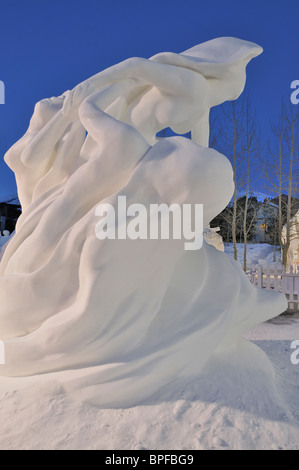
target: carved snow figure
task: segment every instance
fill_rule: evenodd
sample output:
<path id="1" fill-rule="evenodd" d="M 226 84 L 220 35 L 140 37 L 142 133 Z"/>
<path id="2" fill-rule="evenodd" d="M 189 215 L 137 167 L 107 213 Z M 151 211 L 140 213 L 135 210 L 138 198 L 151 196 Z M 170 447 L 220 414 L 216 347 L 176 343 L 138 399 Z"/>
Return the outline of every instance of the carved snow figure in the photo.
<path id="1" fill-rule="evenodd" d="M 162 53 L 148 59 L 132 58 L 99 73 L 61 96 L 43 100 L 36 105 L 28 131 L 6 154 L 5 161 L 15 173 L 23 212 L 17 223 L 16 232 L 5 250 L 0 267 L 0 339 L 4 342 L 6 363 L 0 366 L 0 375 L 17 377 L 56 372 L 69 390 L 76 390 L 81 397 L 101 406 L 130 406 L 140 402 L 178 378 L 196 376 L 210 357 L 223 351 L 254 325 L 275 316 L 287 308 L 284 296 L 252 287 L 238 263 L 206 243 L 197 251 L 185 251 L 183 240 L 98 240 L 95 234 L 96 219 L 95 210 L 99 202 L 115 205 L 119 195 L 127 196 L 128 204 L 204 204 L 204 228 L 227 205 L 233 193 L 233 170 L 226 157 L 209 148 L 209 108 L 240 96 L 245 84 L 245 69 L 248 62 L 263 51 L 258 45 L 234 38 L 219 38 L 196 46 L 180 54 Z M 192 141 L 180 136 L 156 140 L 156 133 L 168 125 L 178 134 L 192 130 Z"/>

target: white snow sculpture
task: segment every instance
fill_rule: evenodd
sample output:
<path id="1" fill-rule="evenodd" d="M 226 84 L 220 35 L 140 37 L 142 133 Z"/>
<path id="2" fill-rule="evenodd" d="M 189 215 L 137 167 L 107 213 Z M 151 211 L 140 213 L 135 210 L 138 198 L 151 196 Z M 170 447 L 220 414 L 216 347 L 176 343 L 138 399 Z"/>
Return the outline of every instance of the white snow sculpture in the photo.
<path id="1" fill-rule="evenodd" d="M 208 244 L 213 246 L 220 251 L 224 252 L 224 245 L 223 240 L 220 234 L 216 233 L 221 229 L 218 227 L 211 228 L 209 225 L 206 229 L 205 227 L 203 234 L 204 234 L 204 238 Z"/>
<path id="2" fill-rule="evenodd" d="M 290 244 L 287 255 L 287 260 L 286 269 L 288 273 L 291 267 L 295 273 L 299 266 L 299 209 L 291 219 L 290 226 L 290 232 L 289 236 L 290 240 Z M 282 230 L 281 239 L 284 244 L 286 243 L 287 233 L 287 227 L 288 226 L 284 225 Z"/>
<path id="3" fill-rule="evenodd" d="M 183 240 L 98 240 L 95 235 L 95 209 L 100 202 L 116 204 L 118 195 L 126 195 L 128 204 L 177 203 L 200 203 L 204 205 L 204 227 L 228 204 L 233 192 L 232 167 L 224 156 L 208 148 L 209 109 L 227 100 L 236 99 L 244 89 L 246 64 L 263 50 L 255 44 L 234 38 L 219 38 L 196 46 L 180 54 L 162 53 L 148 59 L 132 58 L 101 72 L 61 96 L 43 100 L 37 104 L 27 132 L 6 154 L 5 160 L 15 173 L 23 212 L 17 223 L 16 232 L 6 248 L 0 267 L 0 338 L 5 344 L 6 364 L 0 366 L 0 375 L 19 377 L 56 371 L 66 387 L 99 406 L 129 406 L 139 403 L 175 379 L 198 374 L 211 355 L 218 354 L 254 325 L 278 314 L 287 308 L 284 296 L 252 287 L 238 264 L 206 243 L 199 251 L 185 251 Z M 168 126 L 179 134 L 192 130 L 192 141 L 179 136 L 156 140 L 156 132 Z"/>

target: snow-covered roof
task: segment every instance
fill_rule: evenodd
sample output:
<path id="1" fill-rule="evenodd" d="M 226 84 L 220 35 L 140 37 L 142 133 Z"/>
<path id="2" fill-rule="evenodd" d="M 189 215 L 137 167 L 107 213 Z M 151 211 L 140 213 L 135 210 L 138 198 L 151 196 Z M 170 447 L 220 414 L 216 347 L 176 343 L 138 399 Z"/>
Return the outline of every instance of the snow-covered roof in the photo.
<path id="1" fill-rule="evenodd" d="M 20 205 L 20 202 L 17 194 L 15 193 L 14 194 L 6 195 L 4 195 L 0 196 L 0 203 L 8 203 L 13 204 Z"/>
<path id="2" fill-rule="evenodd" d="M 257 191 L 250 191 L 249 193 L 249 197 L 254 197 L 256 198 L 258 202 L 263 202 L 267 199 L 269 200 L 273 198 L 273 196 L 271 196 L 268 194 Z M 246 195 L 245 191 L 240 191 L 242 192 L 238 193 L 238 199 L 239 197 L 243 197 Z"/>

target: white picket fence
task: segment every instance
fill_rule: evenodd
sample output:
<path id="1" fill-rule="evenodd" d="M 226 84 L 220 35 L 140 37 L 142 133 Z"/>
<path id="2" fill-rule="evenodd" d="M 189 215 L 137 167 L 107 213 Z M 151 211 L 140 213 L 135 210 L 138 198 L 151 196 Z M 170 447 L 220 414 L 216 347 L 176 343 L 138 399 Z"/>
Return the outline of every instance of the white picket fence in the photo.
<path id="1" fill-rule="evenodd" d="M 258 287 L 276 291 L 285 294 L 288 300 L 288 309 L 291 311 L 295 311 L 299 310 L 299 301 L 298 297 L 299 291 L 299 268 L 295 270 L 291 267 L 289 272 L 276 268 L 272 268 L 268 266 L 253 265 L 247 274 L 251 282 Z"/>

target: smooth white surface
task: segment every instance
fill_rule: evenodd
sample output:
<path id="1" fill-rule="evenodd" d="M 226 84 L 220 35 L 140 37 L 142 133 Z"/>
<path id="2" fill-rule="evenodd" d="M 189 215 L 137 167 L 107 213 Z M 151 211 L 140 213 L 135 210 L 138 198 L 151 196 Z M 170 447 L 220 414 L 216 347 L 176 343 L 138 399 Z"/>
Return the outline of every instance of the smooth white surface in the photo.
<path id="1" fill-rule="evenodd" d="M 204 237 L 207 243 L 213 246 L 220 251 L 224 252 L 224 245 L 223 240 L 221 236 L 218 232 L 220 227 L 214 228 L 207 227 L 204 231 Z"/>
<path id="2" fill-rule="evenodd" d="M 208 140 L 208 116 L 210 107 L 239 96 L 245 84 L 245 68 L 250 59 L 262 51 L 256 44 L 232 38 L 218 38 L 179 54 L 163 53 L 149 59 L 133 58 L 104 71 L 60 97 L 44 100 L 37 104 L 27 134 L 6 153 L 6 162 L 15 171 L 23 213 L 18 222 L 15 234 L 6 248 L 0 266 L 0 339 L 5 341 L 7 363 L 0 367 L 0 374 L 17 377 L 57 372 L 60 383 L 81 399 L 103 407 L 123 407 L 136 405 L 156 393 L 164 386 L 172 387 L 174 380 L 196 376 L 212 355 L 220 355 L 253 326 L 284 311 L 287 305 L 284 296 L 256 289 L 251 285 L 239 265 L 207 243 L 197 252 L 185 252 L 183 240 L 98 240 L 95 235 L 95 208 L 101 202 L 116 203 L 118 195 L 126 195 L 128 204 L 179 203 L 204 203 L 204 227 L 229 203 L 233 190 L 232 167 L 224 156 L 206 147 Z M 167 126 L 181 132 L 192 130 L 193 142 L 178 136 L 156 141 L 156 132 Z"/>

